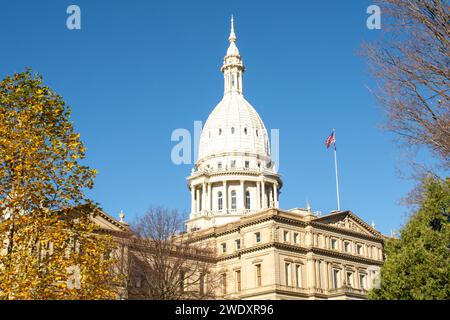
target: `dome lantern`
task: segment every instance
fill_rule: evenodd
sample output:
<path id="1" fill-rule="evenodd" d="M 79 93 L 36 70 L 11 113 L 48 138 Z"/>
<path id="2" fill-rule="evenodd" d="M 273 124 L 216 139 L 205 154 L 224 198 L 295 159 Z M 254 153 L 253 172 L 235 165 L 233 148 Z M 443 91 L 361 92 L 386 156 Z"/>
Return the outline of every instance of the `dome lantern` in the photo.
<path id="1" fill-rule="evenodd" d="M 239 53 L 239 51 L 236 45 L 236 35 L 234 29 L 234 19 L 232 15 L 231 20 L 231 29 L 229 39 L 230 44 L 224 59 L 223 65 L 221 69 L 224 75 L 224 95 L 233 93 L 242 94 L 242 82 L 243 74 L 245 70 L 242 59 Z"/>

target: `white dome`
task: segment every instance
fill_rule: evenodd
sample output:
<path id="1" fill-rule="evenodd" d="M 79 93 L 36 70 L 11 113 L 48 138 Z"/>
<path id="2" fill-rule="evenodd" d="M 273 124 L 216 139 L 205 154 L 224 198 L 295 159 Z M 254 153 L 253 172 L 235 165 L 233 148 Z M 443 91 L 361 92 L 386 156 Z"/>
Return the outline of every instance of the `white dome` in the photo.
<path id="1" fill-rule="evenodd" d="M 246 99 L 241 94 L 227 94 L 223 98 L 211 113 L 203 129 L 201 136 L 199 150 L 199 163 L 205 160 L 216 156 L 220 157 L 228 154 L 239 155 L 246 154 L 250 156 L 258 156 L 264 159 L 270 156 L 269 141 L 267 131 L 260 117 L 256 111 Z"/>
<path id="2" fill-rule="evenodd" d="M 188 178 L 188 184 L 191 194 L 191 213 L 187 226 L 188 230 L 197 230 L 225 224 L 238 220 L 244 215 L 255 213 L 270 208 L 279 208 L 278 196 L 282 185 L 282 181 L 275 164 L 271 159 L 268 133 L 259 115 L 249 102 L 243 97 L 243 75 L 245 68 L 236 43 L 236 37 L 232 18 L 231 22 L 230 43 L 220 71 L 224 74 L 224 96 L 208 117 L 201 134 L 198 152 L 198 160 Z"/>

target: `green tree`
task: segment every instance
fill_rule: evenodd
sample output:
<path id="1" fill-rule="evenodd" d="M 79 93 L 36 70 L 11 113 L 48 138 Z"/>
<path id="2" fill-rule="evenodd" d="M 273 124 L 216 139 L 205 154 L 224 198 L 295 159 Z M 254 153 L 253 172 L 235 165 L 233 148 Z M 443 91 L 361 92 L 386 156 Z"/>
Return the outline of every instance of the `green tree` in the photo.
<path id="1" fill-rule="evenodd" d="M 380 288 L 372 290 L 368 298 L 381 300 L 388 299 L 450 299 L 450 230 L 449 221 L 450 199 L 450 177 L 444 181 L 434 177 L 428 177 L 423 182 L 419 209 L 413 214 L 408 222 L 400 231 L 400 237 L 396 239 L 389 239 L 386 243 L 385 251 L 387 258 L 381 270 Z"/>
<path id="2" fill-rule="evenodd" d="M 85 156 L 85 149 L 69 118 L 70 110 L 59 95 L 43 84 L 42 77 L 33 74 L 29 70 L 6 77 L 0 81 L 0 244 L 5 244 L 0 249 L 0 298 L 9 299 L 101 299 L 114 297 L 114 289 L 110 276 L 113 260 L 108 258 L 113 244 L 107 236 L 100 236 L 97 228 L 92 221 L 89 212 L 81 211 L 74 215 L 72 208 L 91 203 L 84 195 L 85 188 L 92 188 L 96 172 L 80 162 Z"/>

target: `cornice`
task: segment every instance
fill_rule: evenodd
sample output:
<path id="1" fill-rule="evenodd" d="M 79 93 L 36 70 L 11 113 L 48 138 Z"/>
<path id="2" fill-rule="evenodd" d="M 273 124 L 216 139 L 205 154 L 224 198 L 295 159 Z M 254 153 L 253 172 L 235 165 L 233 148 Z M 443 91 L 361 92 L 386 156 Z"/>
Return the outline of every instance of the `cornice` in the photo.
<path id="1" fill-rule="evenodd" d="M 308 251 L 313 253 L 314 254 L 320 254 L 320 255 L 332 257 L 341 259 L 346 260 L 350 260 L 354 262 L 369 264 L 382 265 L 384 261 L 376 260 L 356 255 L 353 255 L 333 250 L 315 247 L 311 247 Z"/>

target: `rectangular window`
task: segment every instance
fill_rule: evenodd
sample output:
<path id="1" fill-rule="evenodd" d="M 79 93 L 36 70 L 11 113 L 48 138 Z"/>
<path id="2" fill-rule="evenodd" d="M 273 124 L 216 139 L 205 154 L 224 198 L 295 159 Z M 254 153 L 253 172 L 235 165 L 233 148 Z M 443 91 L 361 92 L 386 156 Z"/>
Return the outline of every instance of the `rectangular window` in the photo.
<path id="1" fill-rule="evenodd" d="M 222 253 L 226 253 L 227 249 L 226 243 L 222 243 L 221 245 L 222 249 Z"/>
<path id="2" fill-rule="evenodd" d="M 300 237 L 298 233 L 294 233 L 294 243 L 299 244 L 300 242 Z"/>
<path id="3" fill-rule="evenodd" d="M 285 278 L 286 286 L 290 286 L 292 285 L 291 278 L 291 264 L 289 263 L 285 263 Z"/>
<path id="4" fill-rule="evenodd" d="M 261 241 L 261 236 L 260 232 L 256 232 L 255 235 L 255 241 L 256 243 L 260 243 Z"/>
<path id="5" fill-rule="evenodd" d="M 262 285 L 261 272 L 261 266 L 262 265 L 258 264 L 256 266 L 255 264 L 256 274 L 256 286 L 259 287 Z"/>
<path id="6" fill-rule="evenodd" d="M 333 288 L 336 289 L 338 288 L 339 278 L 339 270 L 335 269 L 334 268 L 332 274 Z"/>
<path id="7" fill-rule="evenodd" d="M 236 166 L 236 160 L 232 160 L 230 166 L 232 167 L 230 168 L 235 168 Z"/>
<path id="8" fill-rule="evenodd" d="M 360 244 L 358 244 L 357 247 L 357 254 L 359 255 L 363 255 L 363 246 Z"/>
<path id="9" fill-rule="evenodd" d="M 353 273 L 351 272 L 347 272 L 346 275 L 346 284 L 351 287 L 353 287 Z"/>
<path id="10" fill-rule="evenodd" d="M 227 278 L 226 273 L 223 273 L 222 276 L 222 289 L 223 295 L 226 295 L 227 293 Z"/>
<path id="11" fill-rule="evenodd" d="M 350 251 L 350 243 L 346 241 L 345 243 L 344 241 L 344 251 L 347 253 L 351 252 Z"/>
<path id="12" fill-rule="evenodd" d="M 231 207 L 232 209 L 236 209 L 237 207 L 237 197 L 236 192 L 234 189 L 231 193 Z"/>
<path id="13" fill-rule="evenodd" d="M 236 249 L 238 252 L 241 248 L 241 240 L 239 239 L 237 240 L 236 241 L 235 239 Z"/>
<path id="14" fill-rule="evenodd" d="M 302 266 L 300 265 L 296 265 L 295 269 L 296 275 L 296 286 L 299 288 L 303 287 L 302 286 Z"/>
<path id="15" fill-rule="evenodd" d="M 222 169 L 222 162 L 218 162 L 217 166 L 219 170 Z"/>
<path id="16" fill-rule="evenodd" d="M 284 242 L 288 242 L 289 240 L 289 233 L 288 231 L 284 231 L 283 234 L 283 240 Z"/>
<path id="17" fill-rule="evenodd" d="M 223 208 L 223 201 L 221 193 L 220 194 L 218 200 L 218 209 L 220 212 Z"/>
<path id="18" fill-rule="evenodd" d="M 365 274 L 360 274 L 359 277 L 359 281 L 360 289 L 366 289 L 366 278 Z"/>
<path id="19" fill-rule="evenodd" d="M 337 250 L 338 248 L 338 244 L 337 239 L 331 239 L 331 247 L 333 250 Z"/>
<path id="20" fill-rule="evenodd" d="M 249 168 L 249 161 L 245 161 L 245 168 Z"/>
<path id="21" fill-rule="evenodd" d="M 242 271 L 238 270 L 235 272 L 236 280 L 236 292 L 240 292 L 241 290 L 241 272 Z"/>

